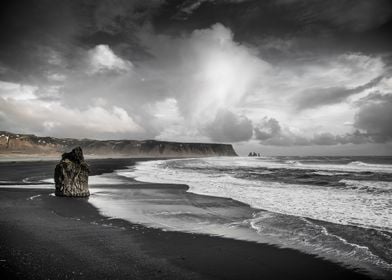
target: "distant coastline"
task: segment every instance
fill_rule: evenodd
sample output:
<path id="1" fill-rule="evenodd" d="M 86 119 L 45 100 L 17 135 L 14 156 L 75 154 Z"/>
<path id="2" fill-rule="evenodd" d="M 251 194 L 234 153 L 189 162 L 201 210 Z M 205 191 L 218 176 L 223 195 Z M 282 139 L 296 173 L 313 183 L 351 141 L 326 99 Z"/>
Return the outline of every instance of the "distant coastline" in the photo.
<path id="1" fill-rule="evenodd" d="M 77 146 L 81 146 L 87 157 L 93 158 L 116 157 L 193 157 L 218 156 L 238 156 L 231 144 L 207 143 L 190 143 L 150 140 L 105 140 L 41 137 L 31 134 L 18 134 L 4 131 L 0 131 L 0 159 L 18 159 L 23 158 L 46 159 L 51 158 L 55 159 L 63 153 Z"/>

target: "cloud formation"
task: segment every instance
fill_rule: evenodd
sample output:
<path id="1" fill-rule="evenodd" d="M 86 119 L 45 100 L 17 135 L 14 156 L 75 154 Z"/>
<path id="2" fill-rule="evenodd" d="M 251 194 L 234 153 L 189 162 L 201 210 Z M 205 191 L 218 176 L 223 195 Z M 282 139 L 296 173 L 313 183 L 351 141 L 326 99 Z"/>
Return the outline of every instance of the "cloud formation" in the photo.
<path id="1" fill-rule="evenodd" d="M 283 129 L 280 124 L 276 119 L 272 118 L 264 117 L 261 122 L 256 125 L 254 129 L 256 139 L 261 141 L 259 142 L 266 145 L 279 146 L 286 146 L 305 145 L 309 145 L 312 143 L 304 137 L 300 136 L 288 129 Z"/>
<path id="2" fill-rule="evenodd" d="M 227 110 L 220 110 L 216 115 L 214 120 L 204 128 L 207 134 L 213 141 L 224 142 L 237 142 L 246 141 L 252 138 L 253 132 L 253 126 L 251 121 L 246 117 L 242 115 L 237 115 Z"/>
<path id="3" fill-rule="evenodd" d="M 114 72 L 122 72 L 122 71 L 126 72 L 131 70 L 133 66 L 130 61 L 124 60 L 119 57 L 115 55 L 108 45 L 97 45 L 92 49 L 88 51 L 88 56 L 90 69 L 89 70 L 91 74 L 101 73 L 113 71 Z"/>
<path id="4" fill-rule="evenodd" d="M 376 142 L 374 136 L 381 134 L 371 134 L 367 131 L 362 133 L 359 129 L 358 123 L 354 123 L 357 129 L 353 132 L 338 135 L 328 132 L 317 132 L 308 137 L 301 136 L 299 132 L 294 132 L 287 128 L 283 129 L 278 121 L 272 118 L 265 117 L 254 129 L 255 133 L 255 138 L 260 141 L 260 144 L 274 146 L 327 146 L 351 144 L 360 144 Z M 361 110 L 357 115 L 357 117 L 361 115 Z M 387 140 L 383 137 L 383 141 Z"/>
<path id="5" fill-rule="evenodd" d="M 115 138 L 152 138 L 165 140 L 234 142 L 240 145 L 256 142 L 263 145 L 282 147 L 322 147 L 368 143 L 391 143 L 389 127 L 392 79 L 390 73 L 390 39 L 386 38 L 384 26 L 392 16 L 386 1 L 335 1 L 329 2 L 318 0 L 307 1 L 297 0 L 268 1 L 240 0 L 211 1 L 130 1 L 120 0 L 71 2 L 54 0 L 50 2 L 37 0 L 36 4 L 28 4 L 22 9 L 12 3 L 6 6 L 0 20 L 2 24 L 2 38 L 7 38 L 0 47 L 0 127 L 8 130 L 66 137 Z M 25 18 L 20 24 L 17 18 Z"/>
<path id="6" fill-rule="evenodd" d="M 297 97 L 295 101 L 297 104 L 297 109 L 302 110 L 310 108 L 316 108 L 321 106 L 334 104 L 339 103 L 345 100 L 352 95 L 359 93 L 367 89 L 371 88 L 375 86 L 380 82 L 383 77 L 381 76 L 374 79 L 363 85 L 352 88 L 338 87 L 318 88 L 306 89 L 301 95 Z"/>
<path id="7" fill-rule="evenodd" d="M 392 117 L 392 94 L 370 94 L 364 101 L 360 106 L 359 110 L 355 117 L 354 126 L 359 129 L 365 132 L 373 141 L 382 143 L 388 141 L 392 141 L 392 127 L 391 123 Z"/>
<path id="8" fill-rule="evenodd" d="M 99 104 L 89 104 L 83 110 L 66 106 L 55 100 L 48 100 L 45 98 L 40 98 L 36 93 L 39 89 L 21 85 L 8 83 L 0 83 L 0 121 L 2 129 L 10 131 L 17 131 L 21 130 L 25 132 L 45 134 L 54 136 L 83 137 L 93 137 L 102 138 L 106 135 L 115 134 L 119 135 L 133 133 L 137 134 L 143 132 L 143 128 L 134 121 L 123 108 L 117 106 L 107 107 L 100 106 Z"/>
<path id="9" fill-rule="evenodd" d="M 289 6 L 294 8 L 297 7 L 297 11 L 295 14 L 296 18 L 307 25 L 317 25 L 318 29 L 323 26 L 321 22 L 328 22 L 328 28 L 338 28 L 344 30 L 348 30 L 356 32 L 361 32 L 380 25 L 387 19 L 391 12 L 392 7 L 389 1 L 385 0 L 376 1 L 358 0 L 333 0 L 331 1 L 315 0 L 308 1 L 304 0 L 278 0 L 275 4 L 280 5 Z"/>

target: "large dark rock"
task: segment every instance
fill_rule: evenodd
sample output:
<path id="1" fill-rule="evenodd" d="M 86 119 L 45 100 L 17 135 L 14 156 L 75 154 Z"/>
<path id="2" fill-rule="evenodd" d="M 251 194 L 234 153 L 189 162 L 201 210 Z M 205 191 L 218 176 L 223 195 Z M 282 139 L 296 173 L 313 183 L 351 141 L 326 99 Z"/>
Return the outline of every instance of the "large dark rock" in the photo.
<path id="1" fill-rule="evenodd" d="M 56 166 L 54 174 L 55 185 L 56 189 L 55 192 L 56 196 L 79 197 L 85 197 L 90 195 L 88 187 L 88 182 L 89 168 L 87 164 L 84 160 L 82 149 L 79 146 L 68 153 L 64 153 L 60 162 Z"/>

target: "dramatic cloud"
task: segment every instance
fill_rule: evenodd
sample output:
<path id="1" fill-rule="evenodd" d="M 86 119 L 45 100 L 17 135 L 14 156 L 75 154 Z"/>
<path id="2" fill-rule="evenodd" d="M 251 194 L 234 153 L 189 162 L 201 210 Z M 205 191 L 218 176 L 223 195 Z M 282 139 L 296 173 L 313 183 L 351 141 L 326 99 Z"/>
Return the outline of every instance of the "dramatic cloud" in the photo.
<path id="1" fill-rule="evenodd" d="M 309 140 L 304 137 L 300 136 L 288 129 L 283 129 L 280 124 L 276 119 L 264 117 L 261 122 L 258 123 L 254 130 L 256 139 L 260 140 L 261 143 L 266 145 L 279 146 L 307 145 L 310 144 Z"/>
<path id="2" fill-rule="evenodd" d="M 130 71 L 133 65 L 130 61 L 126 61 L 122 59 L 115 55 L 108 45 L 98 45 L 92 49 L 88 51 L 88 55 L 90 62 L 90 72 L 93 74 L 101 72 L 110 71 Z"/>
<path id="3" fill-rule="evenodd" d="M 281 127 L 278 121 L 272 118 L 273 119 L 264 118 L 262 123 L 260 123 L 259 127 L 255 127 L 256 138 L 260 140 L 266 140 L 279 136 L 281 133 Z"/>
<path id="4" fill-rule="evenodd" d="M 154 33 L 143 38 L 143 42 L 148 46 L 155 59 L 151 61 L 148 69 L 143 69 L 144 73 L 149 72 L 149 74 L 144 82 L 146 86 L 159 85 L 159 89 L 153 89 L 164 98 L 172 98 L 176 100 L 180 114 L 184 117 L 186 126 L 191 130 L 195 128 L 201 131 L 206 124 L 211 122 L 222 108 L 237 108 L 244 98 L 254 90 L 261 82 L 263 76 L 272 69 L 270 65 L 258 57 L 254 49 L 240 44 L 234 41 L 232 32 L 221 24 L 215 24 L 211 28 L 193 31 L 189 36 L 174 39 L 168 36 L 162 36 L 156 37 Z M 144 77 L 143 73 L 139 71 L 140 76 Z"/>
<path id="5" fill-rule="evenodd" d="M 377 94 L 373 94 L 368 97 L 365 102 L 361 105 L 359 110 L 355 117 L 355 121 L 354 126 L 359 129 L 364 131 L 368 135 L 376 142 L 384 142 L 392 140 L 392 127 L 391 123 L 392 119 L 392 94 L 384 95 Z"/>
<path id="6" fill-rule="evenodd" d="M 392 7 L 389 1 L 385 0 L 374 1 L 360 0 L 330 0 L 332 1 L 314 0 L 309 1 L 303 0 L 278 0 L 275 4 L 289 6 L 297 11 L 295 15 L 300 22 L 309 25 L 317 25 L 318 29 L 325 26 L 322 22 L 328 22 L 326 26 L 340 29 L 346 29 L 357 32 L 364 31 L 382 24 L 390 15 Z"/>
<path id="7" fill-rule="evenodd" d="M 350 144 L 359 144 L 370 143 L 374 141 L 374 139 L 368 132 L 364 133 L 357 130 L 353 132 L 340 135 L 335 135 L 331 133 L 327 132 L 315 133 L 311 136 L 307 137 L 301 136 L 300 132 L 291 131 L 289 128 L 283 129 L 278 121 L 272 118 L 265 117 L 254 129 L 256 139 L 265 145 L 276 146 L 326 146 Z M 357 116 L 361 114 L 358 112 Z"/>
<path id="8" fill-rule="evenodd" d="M 151 138 L 166 140 L 232 142 L 242 147 L 248 145 L 288 147 L 293 151 L 307 147 L 316 151 L 347 145 L 366 145 L 367 153 L 372 154 L 372 145 L 377 149 L 392 140 L 389 128 L 392 80 L 390 72 L 391 40 L 387 29 L 392 13 L 388 1 L 341 1 L 301 0 L 257 1 L 253 0 L 147 1 L 106 0 L 102 1 L 38 1 L 22 5 L 16 0 L 5 5 L 0 16 L 2 43 L 0 47 L 0 129 L 66 137 L 115 138 Z"/>
<path id="9" fill-rule="evenodd" d="M 219 110 L 213 122 L 206 127 L 206 131 L 212 140 L 222 142 L 236 142 L 245 141 L 249 140 L 252 136 L 253 132 L 253 126 L 251 121 L 246 117 L 241 115 L 237 115 L 227 110 Z"/>
<path id="10" fill-rule="evenodd" d="M 329 105 L 341 102 L 345 100 L 350 96 L 354 94 L 360 93 L 365 90 L 373 87 L 377 85 L 383 77 L 378 77 L 363 85 L 357 87 L 351 88 L 340 87 L 318 88 L 309 89 L 305 90 L 301 96 L 296 100 L 298 110 L 301 110 L 309 108 L 314 108 L 325 105 Z"/>
<path id="11" fill-rule="evenodd" d="M 186 0 L 180 5 L 178 13 L 173 16 L 174 19 L 183 20 L 185 20 L 204 3 L 210 3 L 214 4 L 217 0 Z M 247 1 L 251 1 L 249 0 L 220 0 L 222 4 L 223 2 L 230 3 L 239 3 Z"/>
<path id="12" fill-rule="evenodd" d="M 90 104 L 83 110 L 68 107 L 55 100 L 48 100 L 39 97 L 36 93 L 39 89 L 21 85 L 8 83 L 0 83 L 0 121 L 2 129 L 13 131 L 17 128 L 22 129 L 26 132 L 43 133 L 50 135 L 59 136 L 69 135 L 71 137 L 90 137 L 92 136 L 101 138 L 105 135 L 109 135 L 115 133 L 119 134 L 140 133 L 144 130 L 137 124 L 134 121 L 123 108 L 116 106 L 109 108 L 105 108 L 101 106 Z"/>

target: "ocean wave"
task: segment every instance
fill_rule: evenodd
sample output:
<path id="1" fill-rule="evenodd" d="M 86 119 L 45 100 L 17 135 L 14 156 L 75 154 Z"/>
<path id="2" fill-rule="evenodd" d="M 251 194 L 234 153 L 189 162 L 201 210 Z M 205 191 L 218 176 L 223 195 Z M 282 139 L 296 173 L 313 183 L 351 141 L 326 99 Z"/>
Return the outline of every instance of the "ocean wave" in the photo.
<path id="1" fill-rule="evenodd" d="M 371 164 L 360 161 L 353 161 L 351 162 L 350 162 L 346 165 L 353 166 L 360 166 L 375 167 L 382 166 L 384 165 L 376 164 Z"/>
<path id="2" fill-rule="evenodd" d="M 27 189 L 53 189 L 53 185 L 49 184 L 14 184 L 12 185 L 0 185 L 0 188 L 4 188 Z"/>
<path id="3" fill-rule="evenodd" d="M 250 180 L 242 178 L 236 178 L 223 172 L 217 173 L 200 172 L 192 169 L 175 169 L 172 164 L 173 160 L 167 161 L 155 161 L 138 163 L 133 172 L 120 172 L 119 175 L 132 177 L 139 181 L 157 183 L 172 183 L 185 184 L 189 186 L 189 191 L 197 194 L 231 198 L 250 205 L 255 208 L 267 210 L 271 212 L 303 217 L 345 225 L 353 225 L 368 228 L 380 229 L 392 232 L 392 210 L 387 206 L 392 204 L 392 192 L 388 192 L 381 196 L 375 191 L 364 191 L 360 188 L 353 187 L 343 188 L 333 188 L 314 185 L 294 184 L 257 180 Z M 367 187 L 379 189 L 383 187 L 382 183 L 369 185 L 369 181 Z M 186 165 L 187 161 L 174 160 L 177 164 Z M 341 183 L 350 184 L 348 180 Z M 206 168 L 211 168 L 208 164 Z"/>
<path id="4" fill-rule="evenodd" d="M 282 243 L 286 247 L 292 247 L 312 254 L 317 253 L 324 256 L 334 258 L 338 257 L 339 261 L 343 261 L 355 265 L 356 262 L 368 262 L 390 270 L 392 265 L 373 253 L 368 246 L 363 245 L 348 241 L 347 239 L 340 236 L 329 231 L 327 227 L 322 225 L 317 224 L 306 218 L 289 216 L 276 213 L 262 211 L 254 214 L 252 218 L 248 220 L 249 226 L 263 236 L 270 238 L 270 242 Z"/>
<path id="5" fill-rule="evenodd" d="M 340 176 L 350 174 L 346 172 L 335 172 L 319 171 L 314 171 L 316 172 L 311 172 L 311 174 L 319 175 L 324 176 Z"/>
<path id="6" fill-rule="evenodd" d="M 266 159 L 241 157 L 223 158 L 215 158 L 210 158 L 193 160 L 192 165 L 196 168 L 200 163 L 204 166 L 208 166 L 225 168 L 240 167 L 255 167 L 271 169 L 289 169 L 308 170 L 323 171 L 346 172 L 363 172 L 392 173 L 392 164 L 373 164 L 356 161 L 349 163 L 341 163 L 341 164 L 325 162 L 309 162 L 297 160 L 287 160 L 283 161 Z M 184 163 L 189 164 L 185 158 L 180 164 L 183 165 Z"/>
<path id="7" fill-rule="evenodd" d="M 373 181 L 357 180 L 353 180 L 343 179 L 338 182 L 343 183 L 347 186 L 347 187 L 358 190 L 363 191 L 379 193 L 381 192 L 386 193 L 392 193 L 392 182 L 384 181 Z"/>
<path id="8" fill-rule="evenodd" d="M 294 165 L 298 166 L 298 165 L 302 166 L 303 165 L 300 161 L 292 160 L 286 160 L 285 163 L 290 165 Z"/>

